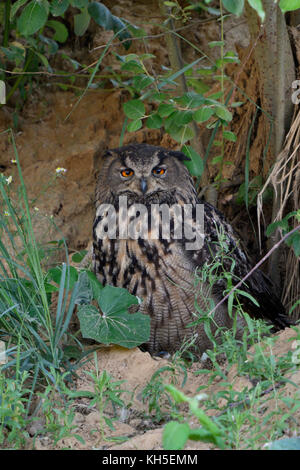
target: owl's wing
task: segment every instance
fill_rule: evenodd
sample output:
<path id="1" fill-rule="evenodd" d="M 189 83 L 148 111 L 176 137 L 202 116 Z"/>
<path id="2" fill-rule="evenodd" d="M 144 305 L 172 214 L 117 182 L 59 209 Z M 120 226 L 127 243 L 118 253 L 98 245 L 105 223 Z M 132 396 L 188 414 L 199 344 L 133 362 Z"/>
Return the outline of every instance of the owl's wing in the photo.
<path id="1" fill-rule="evenodd" d="M 214 264 L 218 266 L 214 272 L 216 276 L 215 290 L 218 290 L 218 294 L 223 297 L 223 292 L 226 288 L 226 281 L 222 273 L 233 272 L 232 281 L 234 286 L 248 274 L 252 267 L 248 257 L 242 248 L 238 239 L 231 226 L 217 209 L 205 202 L 204 205 L 204 230 L 205 234 L 203 248 L 193 251 L 188 255 L 192 257 L 195 267 L 203 268 L 205 265 L 207 269 Z M 274 285 L 267 275 L 258 269 L 244 282 L 240 289 L 248 293 L 258 302 L 259 306 L 255 305 L 251 300 L 244 296 L 239 296 L 239 299 L 247 313 L 255 318 L 261 318 L 270 321 L 276 329 L 282 329 L 292 324 L 280 300 L 275 291 Z"/>

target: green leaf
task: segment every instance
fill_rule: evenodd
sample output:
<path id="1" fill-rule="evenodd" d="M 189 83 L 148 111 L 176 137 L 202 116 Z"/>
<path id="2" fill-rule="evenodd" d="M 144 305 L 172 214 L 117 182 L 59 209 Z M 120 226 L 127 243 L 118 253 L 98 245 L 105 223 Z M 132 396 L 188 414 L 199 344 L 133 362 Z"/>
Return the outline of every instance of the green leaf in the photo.
<path id="1" fill-rule="evenodd" d="M 231 13 L 235 14 L 236 16 L 240 16 L 243 11 L 244 7 L 244 0 L 222 0 L 223 6 L 224 4 L 225 9 Z"/>
<path id="2" fill-rule="evenodd" d="M 133 121 L 128 124 L 127 129 L 130 132 L 134 132 L 138 130 L 142 127 L 142 121 L 139 119 Z"/>
<path id="3" fill-rule="evenodd" d="M 224 46 L 225 44 L 225 42 L 223 41 L 212 41 L 208 43 L 208 45 L 210 48 L 220 46 Z"/>
<path id="4" fill-rule="evenodd" d="M 245 102 L 233 102 L 232 104 L 231 102 L 231 107 L 233 107 L 233 108 L 242 106 L 244 103 Z"/>
<path id="5" fill-rule="evenodd" d="M 279 5 L 279 6 L 284 14 L 285 12 L 289 11 L 293 11 L 296 10 L 300 8 L 300 0 L 280 0 Z"/>
<path id="6" fill-rule="evenodd" d="M 184 393 L 177 389 L 174 385 L 170 384 L 166 384 L 168 385 L 165 385 L 165 389 L 169 392 L 176 403 L 181 403 L 190 401 L 189 400 L 189 399 Z"/>
<path id="7" fill-rule="evenodd" d="M 53 29 L 54 29 L 55 33 L 53 37 L 54 40 L 60 42 L 60 43 L 64 43 L 67 40 L 68 36 L 68 31 L 65 25 L 62 23 L 58 21 L 54 20 L 48 20 L 46 24 L 49 27 Z"/>
<path id="8" fill-rule="evenodd" d="M 28 0 L 18 0 L 11 6 L 10 19 L 12 21 L 20 7 L 27 3 Z"/>
<path id="9" fill-rule="evenodd" d="M 117 35 L 118 39 L 122 41 L 126 39 L 131 39 L 131 34 L 129 33 L 127 25 L 119 18 L 111 14 L 110 10 L 106 6 L 101 3 L 97 2 L 93 2 L 88 5 L 88 11 L 91 16 L 97 24 L 101 26 L 107 30 L 112 30 L 119 35 Z M 123 46 L 127 49 L 130 47 L 131 43 L 130 41 L 124 41 Z"/>
<path id="10" fill-rule="evenodd" d="M 80 251 L 75 253 L 72 257 L 72 261 L 76 263 L 80 263 L 84 258 L 88 252 L 87 250 L 82 250 Z"/>
<path id="11" fill-rule="evenodd" d="M 187 84 L 191 87 L 198 93 L 205 93 L 210 90 L 210 88 L 204 81 L 200 79 L 190 78 L 191 79 L 187 79 Z"/>
<path id="12" fill-rule="evenodd" d="M 163 432 L 163 445 L 164 449 L 169 450 L 182 450 L 184 447 L 188 439 L 190 428 L 187 423 L 180 423 L 175 421 L 171 421 L 165 425 Z"/>
<path id="13" fill-rule="evenodd" d="M 124 112 L 127 117 L 131 119 L 139 119 L 145 115 L 145 106 L 143 102 L 137 99 L 133 100 L 131 100 L 123 104 L 123 106 Z"/>
<path id="14" fill-rule="evenodd" d="M 175 112 L 174 117 L 174 121 L 178 127 L 179 126 L 185 125 L 187 124 L 193 120 L 193 112 L 189 110 L 183 111 L 179 111 L 179 110 Z"/>
<path id="15" fill-rule="evenodd" d="M 229 131 L 223 131 L 223 137 L 228 140 L 234 142 L 236 142 L 237 138 L 237 137 L 233 132 Z"/>
<path id="16" fill-rule="evenodd" d="M 118 36 L 117 36 L 120 41 L 131 38 L 131 34 L 129 32 L 126 24 L 119 18 L 113 15 L 112 18 L 113 24 L 113 28 L 112 28 L 115 33 L 118 33 Z M 122 43 L 125 48 L 125 49 L 129 49 L 130 45 L 131 45 L 131 41 L 127 41 Z"/>
<path id="17" fill-rule="evenodd" d="M 36 50 L 34 50 L 34 54 L 39 57 L 40 60 L 42 64 L 44 64 L 47 69 L 49 70 L 50 66 L 47 58 L 44 54 L 42 54 Z"/>
<path id="18" fill-rule="evenodd" d="M 295 255 L 296 257 L 300 256 L 300 234 L 299 232 L 295 232 L 288 237 L 286 241 L 286 244 L 294 249 Z"/>
<path id="19" fill-rule="evenodd" d="M 127 62 L 126 62 L 121 66 L 121 70 L 130 71 L 130 72 L 139 73 L 144 73 L 144 69 L 140 63 L 135 60 L 131 60 Z"/>
<path id="20" fill-rule="evenodd" d="M 91 2 L 88 6 L 88 11 L 91 16 L 95 21 L 97 24 L 103 27 L 108 30 L 112 30 L 113 28 L 113 20 L 112 16 L 113 16 L 107 7 L 101 3 L 97 2 Z"/>
<path id="21" fill-rule="evenodd" d="M 204 106 L 202 108 L 198 110 L 194 113 L 193 118 L 196 122 L 204 122 L 208 120 L 214 113 L 214 109 L 210 107 Z"/>
<path id="22" fill-rule="evenodd" d="M 79 8 L 84 8 L 88 6 L 89 0 L 69 0 L 70 4 L 74 7 Z"/>
<path id="23" fill-rule="evenodd" d="M 223 156 L 224 155 L 218 155 L 220 156 L 216 156 L 212 159 L 211 164 L 214 165 L 218 164 L 218 163 L 222 162 Z"/>
<path id="24" fill-rule="evenodd" d="M 53 285 L 46 282 L 44 282 L 45 292 L 48 293 L 56 292 L 60 289 L 58 287 Z"/>
<path id="25" fill-rule="evenodd" d="M 159 116 L 163 117 L 167 117 L 173 113 L 175 109 L 173 105 L 164 103 L 161 103 L 158 108 L 157 113 L 158 111 Z"/>
<path id="26" fill-rule="evenodd" d="M 204 4 L 202 2 L 198 2 L 194 4 L 184 8 L 184 10 L 195 10 L 199 12 L 200 13 L 202 13 L 202 10 L 206 11 L 211 14 L 219 16 L 220 14 L 220 10 L 215 8 L 209 7 L 208 7 Z"/>
<path id="27" fill-rule="evenodd" d="M 101 293 L 101 292 L 104 288 L 104 287 L 100 282 L 94 272 L 93 272 L 89 270 L 82 271 L 85 272 L 88 278 L 92 289 L 93 295 L 93 299 L 97 300 L 100 297 Z"/>
<path id="28" fill-rule="evenodd" d="M 225 121 L 229 122 L 232 120 L 232 116 L 231 112 L 228 111 L 228 109 L 222 106 L 219 106 L 215 108 L 215 114 L 220 118 Z"/>
<path id="29" fill-rule="evenodd" d="M 52 0 L 50 4 L 50 11 L 52 15 L 56 17 L 58 16 L 62 16 L 67 9 L 69 5 L 69 1 L 67 0 Z"/>
<path id="30" fill-rule="evenodd" d="M 264 22 L 265 18 L 265 14 L 262 2 L 262 0 L 247 0 L 249 5 L 255 10 L 261 19 L 262 22 Z"/>
<path id="31" fill-rule="evenodd" d="M 183 145 L 183 144 L 189 140 L 193 139 L 194 135 L 194 131 L 188 125 L 180 127 L 174 126 L 172 126 L 169 130 L 168 128 L 168 132 L 172 138 L 178 142 Z"/>
<path id="32" fill-rule="evenodd" d="M 83 36 L 86 31 L 88 28 L 90 21 L 90 16 L 87 8 L 84 8 L 82 12 L 81 13 L 74 16 L 74 31 L 77 36 Z"/>
<path id="33" fill-rule="evenodd" d="M 151 90 L 150 92 L 149 99 L 151 98 L 152 100 L 160 102 L 166 99 L 166 94 L 164 93 L 158 92 L 154 90 Z"/>
<path id="34" fill-rule="evenodd" d="M 133 37 L 136 37 L 141 38 L 146 36 L 147 34 L 147 32 L 143 29 L 132 24 L 127 24 L 127 28 L 130 33 L 131 33 Z"/>
<path id="35" fill-rule="evenodd" d="M 105 344 L 117 344 L 128 348 L 132 348 L 147 341 L 150 335 L 150 317 L 141 313 L 129 314 L 128 311 L 129 306 L 138 303 L 137 298 L 133 296 L 125 289 L 110 286 L 106 286 L 102 291 L 99 300 L 99 304 L 102 311 L 102 316 L 96 307 L 92 305 L 84 305 L 79 307 L 78 314 L 81 329 L 83 337 L 92 339 Z"/>
<path id="36" fill-rule="evenodd" d="M 200 177 L 202 174 L 204 170 L 204 164 L 202 159 L 198 153 L 190 146 L 184 145 L 181 150 L 184 154 L 190 158 L 190 161 L 184 161 L 185 166 L 187 167 L 192 176 Z"/>
<path id="37" fill-rule="evenodd" d="M 133 87 L 139 92 L 150 85 L 152 82 L 153 84 L 154 79 L 153 77 L 149 77 L 145 75 L 138 75 L 140 76 L 135 76 L 133 79 Z"/>
<path id="38" fill-rule="evenodd" d="M 51 269 L 47 272 L 46 279 L 47 282 L 51 281 L 51 280 L 57 284 L 60 285 L 62 276 L 62 269 L 61 265 Z M 68 285 L 68 277 L 70 277 L 69 289 L 73 289 L 74 285 L 78 278 L 78 274 L 76 269 L 74 267 L 70 266 L 69 265 L 69 270 L 67 266 L 66 275 L 66 285 Z"/>
<path id="39" fill-rule="evenodd" d="M 161 117 L 156 113 L 152 115 L 146 120 L 146 126 L 150 129 L 158 129 L 162 127 L 163 122 Z"/>
<path id="40" fill-rule="evenodd" d="M 293 237 L 293 241 L 292 245 L 295 253 L 295 256 L 298 257 L 300 256 L 300 233 L 295 233 Z"/>
<path id="41" fill-rule="evenodd" d="M 32 0 L 24 9 L 18 19 L 17 24 L 17 28 L 20 33 L 25 36 L 28 36 L 33 34 L 45 25 L 48 17 L 48 13 L 44 3 Z"/>
<path id="42" fill-rule="evenodd" d="M 128 309 L 132 305 L 137 305 L 138 301 L 137 297 L 130 294 L 126 289 L 110 286 L 106 286 L 102 291 L 99 303 L 101 309 L 104 315 L 110 315 L 110 314 L 123 312 L 123 311 Z"/>
<path id="43" fill-rule="evenodd" d="M 270 450 L 300 450 L 300 438 L 298 437 L 293 438 L 280 439 L 272 442 L 271 443 L 269 447 Z"/>
<path id="44" fill-rule="evenodd" d="M 236 294 L 240 294 L 242 296 L 246 297 L 253 303 L 257 306 L 259 307 L 260 306 L 256 299 L 253 296 L 246 292 L 238 289 L 235 290 Z"/>
<path id="45" fill-rule="evenodd" d="M 189 435 L 189 439 L 196 441 L 209 442 L 214 442 L 211 432 L 203 428 L 199 428 L 197 429 L 191 429 Z"/>
<path id="46" fill-rule="evenodd" d="M 182 96 L 178 98 L 175 98 L 175 101 L 181 105 L 190 109 L 201 106 L 204 102 L 205 99 L 203 95 L 198 93 L 192 92 L 187 92 Z"/>

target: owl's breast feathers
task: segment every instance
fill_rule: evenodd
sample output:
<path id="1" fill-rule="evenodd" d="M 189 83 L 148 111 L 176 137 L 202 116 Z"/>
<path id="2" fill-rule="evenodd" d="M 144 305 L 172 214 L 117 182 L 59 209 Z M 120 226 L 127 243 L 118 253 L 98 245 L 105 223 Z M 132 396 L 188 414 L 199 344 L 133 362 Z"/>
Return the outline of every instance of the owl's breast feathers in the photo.
<path id="1" fill-rule="evenodd" d="M 171 218 L 170 240 L 162 238 L 160 229 L 158 239 L 152 239 L 150 227 L 148 231 L 148 239 L 118 239 L 120 227 L 117 222 L 116 239 L 110 239 L 109 237 L 99 238 L 98 233 L 101 217 L 96 216 L 93 229 L 94 241 L 93 263 L 95 272 L 102 283 L 126 288 L 133 294 L 142 298 L 144 302 L 144 312 L 156 318 L 152 330 L 153 342 L 160 340 L 157 332 L 160 326 L 168 329 L 165 342 L 161 337 L 161 344 L 172 342 L 179 345 L 183 337 L 179 330 L 193 320 L 195 293 L 193 289 L 195 271 L 206 263 L 213 262 L 222 256 L 222 270 L 233 273 L 233 284 L 237 284 L 251 269 L 251 265 L 245 253 L 241 248 L 232 228 L 226 221 L 222 214 L 209 204 L 204 202 L 204 244 L 200 249 L 186 250 L 186 238 L 174 239 L 174 225 Z M 244 296 L 239 298 L 245 309 L 252 317 L 268 319 L 278 330 L 291 324 L 280 301 L 276 295 L 270 279 L 260 270 L 256 270 L 241 288 L 253 296 L 260 306 L 256 305 Z M 162 201 L 150 200 L 143 202 L 149 205 L 154 202 L 173 204 L 199 203 L 194 194 L 189 199 L 174 192 Z M 224 278 L 217 281 L 214 290 L 218 292 L 218 298 L 222 298 L 226 285 Z M 118 222 L 119 202 L 114 201 Z M 151 348 L 155 350 L 160 349 L 160 343 Z M 175 319 L 173 332 L 171 319 Z M 130 199 L 128 204 L 137 202 Z M 193 218 L 193 226 L 197 225 Z M 220 255 L 225 250 L 225 256 Z M 161 217 L 159 222 L 161 230 Z"/>

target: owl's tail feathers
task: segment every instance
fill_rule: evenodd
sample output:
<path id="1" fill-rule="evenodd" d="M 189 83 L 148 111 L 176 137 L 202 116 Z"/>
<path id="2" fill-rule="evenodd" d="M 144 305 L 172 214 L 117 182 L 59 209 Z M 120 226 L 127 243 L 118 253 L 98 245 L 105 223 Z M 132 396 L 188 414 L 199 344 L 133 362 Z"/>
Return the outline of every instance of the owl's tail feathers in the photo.
<path id="1" fill-rule="evenodd" d="M 287 327 L 289 327 L 295 324 L 292 320 L 287 314 L 279 298 L 275 294 L 271 297 L 266 294 L 257 294 L 256 298 L 260 306 L 252 309 L 251 313 L 257 318 L 262 318 L 271 322 L 276 330 L 281 330 Z"/>
<path id="2" fill-rule="evenodd" d="M 246 310 L 249 315 L 257 318 L 261 318 L 266 320 L 273 324 L 276 330 L 280 330 L 295 324 L 286 312 L 284 307 L 276 292 L 273 283 L 267 275 L 258 269 L 247 281 L 252 295 L 258 302 L 259 306 L 255 305 L 254 303 L 248 304 Z"/>

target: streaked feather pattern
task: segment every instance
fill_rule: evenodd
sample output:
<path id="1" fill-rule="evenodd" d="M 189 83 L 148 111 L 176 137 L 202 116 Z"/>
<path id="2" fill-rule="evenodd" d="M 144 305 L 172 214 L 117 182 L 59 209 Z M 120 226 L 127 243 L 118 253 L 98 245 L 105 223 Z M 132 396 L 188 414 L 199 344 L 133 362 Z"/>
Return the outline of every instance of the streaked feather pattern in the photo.
<path id="1" fill-rule="evenodd" d="M 131 293 L 140 297 L 143 301 L 140 310 L 151 317 L 151 335 L 147 347 L 151 353 L 162 351 L 173 351 L 179 348 L 184 340 L 196 335 L 195 343 L 200 354 L 211 345 L 205 333 L 203 323 L 194 326 L 190 326 L 196 319 L 195 299 L 203 312 L 209 310 L 207 297 L 212 296 L 215 303 L 222 298 L 225 287 L 225 281 L 219 279 L 212 288 L 205 282 L 200 289 L 195 287 L 195 272 L 207 262 L 212 262 L 220 250 L 219 233 L 222 232 L 230 257 L 224 261 L 224 270 L 230 270 L 234 259 L 233 275 L 236 280 L 244 277 L 251 270 L 251 265 L 232 228 L 221 213 L 209 204 L 204 202 L 205 238 L 203 247 L 198 250 L 185 250 L 186 239 L 175 239 L 171 234 L 170 239 L 151 239 L 150 228 L 148 239 L 100 239 L 97 233 L 102 219 L 96 214 L 93 230 L 93 261 L 94 271 L 102 283 L 127 288 Z M 105 155 L 96 190 L 96 212 L 101 204 L 108 203 L 114 205 L 117 215 L 119 210 L 119 195 L 127 195 L 128 204 L 141 203 L 150 209 L 151 204 L 190 204 L 194 207 L 199 203 L 192 179 L 183 163 L 187 157 L 182 153 L 144 144 L 133 144 L 128 146 L 108 151 Z M 254 317 L 266 319 L 279 329 L 289 325 L 289 321 L 269 279 L 262 271 L 256 270 L 242 288 L 250 294 L 258 301 L 259 307 L 243 298 L 245 310 Z M 228 314 L 226 305 L 224 304 L 215 312 L 212 333 L 216 332 L 218 326 L 232 327 L 232 320 Z M 156 179 L 151 176 L 152 168 L 162 164 L 167 168 L 167 176 L 163 179 Z M 128 182 L 120 181 L 120 168 L 131 168 L 135 176 Z M 139 179 L 142 177 L 147 179 L 148 190 L 144 195 L 139 188 Z"/>

